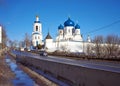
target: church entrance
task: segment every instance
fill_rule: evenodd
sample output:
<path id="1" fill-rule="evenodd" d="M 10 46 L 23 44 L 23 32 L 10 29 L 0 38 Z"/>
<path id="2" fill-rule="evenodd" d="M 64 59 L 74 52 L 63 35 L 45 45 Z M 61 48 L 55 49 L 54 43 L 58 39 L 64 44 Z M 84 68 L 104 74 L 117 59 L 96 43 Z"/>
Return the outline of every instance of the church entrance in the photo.
<path id="1" fill-rule="evenodd" d="M 38 41 L 36 41 L 36 47 L 38 45 Z"/>

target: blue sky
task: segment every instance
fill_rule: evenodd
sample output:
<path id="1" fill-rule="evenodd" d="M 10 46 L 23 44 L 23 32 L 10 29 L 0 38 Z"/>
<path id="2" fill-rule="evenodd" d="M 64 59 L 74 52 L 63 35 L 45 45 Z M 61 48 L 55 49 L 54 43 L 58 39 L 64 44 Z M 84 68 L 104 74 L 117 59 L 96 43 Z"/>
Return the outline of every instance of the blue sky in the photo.
<path id="1" fill-rule="evenodd" d="M 81 28 L 81 33 L 85 39 L 88 34 L 93 38 L 94 36 L 101 35 L 105 36 L 111 34 L 115 34 L 120 36 L 120 22 L 117 23 L 107 28 L 97 31 L 93 33 L 88 33 L 94 30 L 98 29 L 102 27 L 110 24 L 116 21 L 119 21 L 120 19 L 120 0 L 0 0 L 0 24 L 4 25 L 6 29 L 8 36 L 11 40 L 23 40 L 25 32 L 31 35 L 31 34 L 33 30 L 33 24 L 35 20 L 35 16 L 37 15 L 40 17 L 40 21 L 42 22 L 43 37 L 44 39 L 47 34 L 49 28 L 49 31 L 52 37 L 55 39 L 55 37 L 56 37 L 59 24 L 64 24 L 68 17 L 68 16 L 76 23 L 77 21 Z"/>

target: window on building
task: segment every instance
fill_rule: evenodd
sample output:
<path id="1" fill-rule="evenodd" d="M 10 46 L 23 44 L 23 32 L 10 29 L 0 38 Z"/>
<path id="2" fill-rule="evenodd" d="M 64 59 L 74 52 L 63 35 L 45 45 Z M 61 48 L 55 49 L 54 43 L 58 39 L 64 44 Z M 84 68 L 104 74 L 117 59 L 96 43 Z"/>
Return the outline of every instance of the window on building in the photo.
<path id="1" fill-rule="evenodd" d="M 35 35 L 35 39 L 38 39 L 36 37 Z"/>
<path id="2" fill-rule="evenodd" d="M 67 32 L 65 29 L 64 31 L 65 35 Z"/>
<path id="3" fill-rule="evenodd" d="M 76 30 L 76 34 L 77 33 L 80 31 Z"/>
<path id="4" fill-rule="evenodd" d="M 70 29 L 68 31 L 70 34 Z"/>
<path id="5" fill-rule="evenodd" d="M 72 29 L 72 35 L 76 34 L 75 33 L 75 29 L 73 27 Z"/>
<path id="6" fill-rule="evenodd" d="M 60 34 L 62 34 L 62 31 L 60 31 Z"/>
<path id="7" fill-rule="evenodd" d="M 36 31 L 38 31 L 38 26 L 36 26 Z"/>
<path id="8" fill-rule="evenodd" d="M 73 33 L 75 33 L 75 29 L 73 27 L 72 32 Z"/>

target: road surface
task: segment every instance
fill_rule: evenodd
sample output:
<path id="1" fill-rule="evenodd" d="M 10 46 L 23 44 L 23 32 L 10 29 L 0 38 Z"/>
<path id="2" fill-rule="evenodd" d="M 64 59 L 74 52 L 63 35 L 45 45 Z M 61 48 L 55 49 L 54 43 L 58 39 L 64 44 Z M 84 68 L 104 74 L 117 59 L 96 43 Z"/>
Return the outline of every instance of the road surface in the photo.
<path id="1" fill-rule="evenodd" d="M 48 61 L 57 62 L 65 64 L 73 65 L 78 66 L 89 68 L 101 70 L 113 72 L 120 73 L 120 62 L 113 62 L 115 61 L 111 62 L 107 61 L 102 61 L 88 60 L 77 60 L 65 58 L 61 58 L 56 56 L 52 56 L 44 57 L 46 56 L 41 56 L 38 54 L 36 54 L 28 52 L 13 51 L 11 52 L 18 55 L 26 56 L 38 59 L 47 60 Z"/>

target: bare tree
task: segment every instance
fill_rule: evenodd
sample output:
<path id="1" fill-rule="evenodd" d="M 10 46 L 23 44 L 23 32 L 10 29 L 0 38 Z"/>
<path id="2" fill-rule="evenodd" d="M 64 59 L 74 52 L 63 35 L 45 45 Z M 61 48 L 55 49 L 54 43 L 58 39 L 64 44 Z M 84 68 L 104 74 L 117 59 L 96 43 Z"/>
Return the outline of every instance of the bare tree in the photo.
<path id="1" fill-rule="evenodd" d="M 13 40 L 9 40 L 9 45 L 10 49 L 16 49 L 18 44 L 18 41 L 17 40 L 11 41 Z"/>
<path id="2" fill-rule="evenodd" d="M 31 38 L 26 32 L 25 34 L 24 41 L 26 49 L 27 48 L 29 48 L 31 44 Z"/>
<path id="3" fill-rule="evenodd" d="M 24 46 L 24 42 L 23 41 L 19 41 L 19 45 L 18 43 L 19 47 L 19 48 L 23 48 Z"/>
<path id="4" fill-rule="evenodd" d="M 106 51 L 107 49 L 106 53 L 108 57 L 117 57 L 119 55 L 120 49 L 120 37 L 119 37 L 116 35 L 108 35 L 105 40 L 106 44 Z"/>
<path id="5" fill-rule="evenodd" d="M 10 39 L 9 41 L 9 45 L 10 49 L 13 49 L 13 43 Z"/>
<path id="6" fill-rule="evenodd" d="M 89 57 L 91 53 L 91 47 L 92 47 L 90 43 L 87 44 L 87 50 L 86 48 L 87 54 Z"/>
<path id="7" fill-rule="evenodd" d="M 95 53 L 98 58 L 102 56 L 103 52 L 102 51 L 104 46 L 103 45 L 104 40 L 103 42 L 103 36 L 96 36 L 93 41 L 95 45 L 94 44 L 94 49 Z"/>

